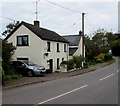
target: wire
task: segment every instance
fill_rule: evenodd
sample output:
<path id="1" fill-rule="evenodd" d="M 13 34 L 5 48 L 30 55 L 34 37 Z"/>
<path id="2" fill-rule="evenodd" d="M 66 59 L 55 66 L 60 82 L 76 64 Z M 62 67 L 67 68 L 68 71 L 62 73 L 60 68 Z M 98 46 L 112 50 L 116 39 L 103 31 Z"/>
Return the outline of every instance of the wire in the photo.
<path id="1" fill-rule="evenodd" d="M 2 18 L 4 18 L 15 22 L 16 21 L 18 20 L 14 20 L 14 19 L 2 16 L 0 16 Z"/>
<path id="2" fill-rule="evenodd" d="M 72 24 L 75 25 L 76 25 L 80 18 L 80 17 Z"/>
<path id="3" fill-rule="evenodd" d="M 58 6 L 62 8 L 73 12 L 80 13 L 81 15 L 81 12 L 68 8 L 55 3 L 48 0 L 45 0 L 48 2 L 54 5 Z"/>

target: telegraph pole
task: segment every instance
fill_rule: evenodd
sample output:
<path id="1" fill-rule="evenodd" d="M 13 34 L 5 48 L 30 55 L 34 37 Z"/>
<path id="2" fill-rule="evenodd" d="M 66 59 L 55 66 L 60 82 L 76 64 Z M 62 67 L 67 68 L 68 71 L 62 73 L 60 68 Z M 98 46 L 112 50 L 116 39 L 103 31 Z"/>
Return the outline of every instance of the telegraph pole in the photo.
<path id="1" fill-rule="evenodd" d="M 82 36 L 83 40 L 82 45 L 82 52 L 83 62 L 83 66 L 84 68 L 85 58 L 85 47 L 84 34 L 84 19 L 85 13 L 82 13 Z"/>

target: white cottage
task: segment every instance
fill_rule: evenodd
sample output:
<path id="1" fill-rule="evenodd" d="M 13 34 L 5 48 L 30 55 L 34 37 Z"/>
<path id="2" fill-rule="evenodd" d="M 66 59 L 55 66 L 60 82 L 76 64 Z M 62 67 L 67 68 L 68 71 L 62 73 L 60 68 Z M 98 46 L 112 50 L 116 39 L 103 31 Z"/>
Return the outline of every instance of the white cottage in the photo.
<path id="1" fill-rule="evenodd" d="M 6 39 L 10 44 L 11 41 L 16 48 L 15 53 L 13 57 L 13 60 L 28 60 L 38 65 L 46 66 L 45 67 L 46 69 L 50 69 L 54 71 L 59 70 L 60 66 L 60 64 L 62 61 L 66 61 L 68 60 L 68 56 L 69 52 L 68 45 L 69 42 L 62 37 L 60 35 L 53 31 L 46 29 L 40 27 L 39 25 L 39 21 L 34 21 L 34 25 L 26 23 L 27 22 L 22 22 L 8 35 Z"/>
<path id="2" fill-rule="evenodd" d="M 69 59 L 72 59 L 73 56 L 78 56 L 82 55 L 83 57 L 83 41 L 82 32 L 78 32 L 80 33 L 77 35 L 67 35 L 63 37 L 68 41 L 69 41 Z M 85 44 L 84 46 L 84 59 L 85 57 Z"/>

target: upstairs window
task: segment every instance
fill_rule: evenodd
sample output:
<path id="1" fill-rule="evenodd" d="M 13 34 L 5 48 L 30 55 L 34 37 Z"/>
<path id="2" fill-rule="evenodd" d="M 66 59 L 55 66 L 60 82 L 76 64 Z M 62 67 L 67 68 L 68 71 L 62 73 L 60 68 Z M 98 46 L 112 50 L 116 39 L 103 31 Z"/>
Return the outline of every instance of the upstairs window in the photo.
<path id="1" fill-rule="evenodd" d="M 67 52 L 67 46 L 68 45 L 64 44 L 64 52 Z"/>
<path id="2" fill-rule="evenodd" d="M 59 43 L 57 43 L 57 52 L 60 52 L 59 47 Z"/>
<path id="3" fill-rule="evenodd" d="M 50 42 L 47 42 L 47 51 L 50 52 L 51 51 L 50 46 Z"/>
<path id="4" fill-rule="evenodd" d="M 24 35 L 26 36 L 17 36 L 17 46 L 28 46 L 28 35 Z"/>

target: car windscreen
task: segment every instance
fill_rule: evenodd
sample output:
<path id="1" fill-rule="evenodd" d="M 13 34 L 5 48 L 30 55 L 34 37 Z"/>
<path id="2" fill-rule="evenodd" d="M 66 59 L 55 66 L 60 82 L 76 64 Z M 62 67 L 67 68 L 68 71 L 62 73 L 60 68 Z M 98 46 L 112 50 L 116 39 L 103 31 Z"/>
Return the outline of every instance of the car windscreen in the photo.
<path id="1" fill-rule="evenodd" d="M 35 64 L 29 61 L 24 61 L 24 64 L 25 62 L 28 66 L 32 66 L 35 65 Z"/>

